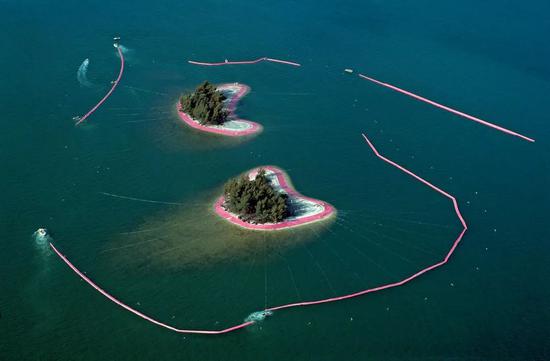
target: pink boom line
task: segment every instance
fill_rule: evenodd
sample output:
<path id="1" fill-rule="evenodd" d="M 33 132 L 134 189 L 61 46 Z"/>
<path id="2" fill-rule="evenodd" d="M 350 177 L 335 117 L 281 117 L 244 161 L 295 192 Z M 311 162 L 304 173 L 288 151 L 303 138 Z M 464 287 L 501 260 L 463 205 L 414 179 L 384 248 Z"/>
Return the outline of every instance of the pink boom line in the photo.
<path id="1" fill-rule="evenodd" d="M 215 66 L 230 65 L 234 65 L 255 64 L 264 61 L 279 63 L 295 66 L 299 67 L 301 64 L 289 61 L 265 57 L 264 57 L 249 61 L 230 61 L 210 63 L 208 62 L 201 62 L 189 60 L 188 63 L 196 65 L 207 66 Z"/>
<path id="2" fill-rule="evenodd" d="M 362 74 L 357 75 L 362 78 L 370 81 L 374 83 L 388 88 L 418 100 L 429 104 L 465 118 L 479 123 L 486 126 L 531 142 L 535 142 L 535 140 L 533 139 L 497 125 L 483 120 L 479 118 L 473 116 L 454 109 L 423 97 L 413 93 L 390 84 L 386 83 L 380 81 Z"/>
<path id="3" fill-rule="evenodd" d="M 120 301 L 101 288 L 79 270 L 50 242 L 50 246 L 55 253 L 78 275 L 86 282 L 107 298 L 116 304 L 130 312 L 152 323 L 170 330 L 180 333 L 207 334 L 221 334 L 230 332 L 247 326 L 254 322 L 245 322 L 239 325 L 221 330 L 199 330 L 179 329 L 156 320 L 136 310 Z"/>
<path id="4" fill-rule="evenodd" d="M 443 260 L 424 268 L 410 276 L 399 281 L 341 296 L 317 300 L 285 304 L 265 309 L 264 311 L 274 311 L 289 308 L 310 306 L 318 304 L 334 302 L 361 296 L 366 294 L 400 286 L 412 281 L 424 274 L 446 264 L 456 249 L 467 230 L 467 225 L 460 211 L 455 197 L 432 184 L 419 176 L 380 154 L 368 138 L 363 134 L 365 140 L 377 157 L 402 171 L 444 196 L 451 200 L 456 214 L 461 223 L 463 228 L 447 253 Z M 65 256 L 60 253 L 54 245 L 50 242 L 50 246 L 53 250 L 74 272 L 95 289 L 114 303 L 140 317 L 154 324 L 179 333 L 208 334 L 208 335 L 223 334 L 238 330 L 248 326 L 254 323 L 253 321 L 246 322 L 221 330 L 197 330 L 179 329 L 156 320 L 138 311 L 123 303 L 98 286 L 74 266 Z"/>
<path id="5" fill-rule="evenodd" d="M 238 84 L 239 90 L 236 94 L 230 95 L 229 104 L 224 107 L 226 109 L 233 120 L 249 124 L 249 128 L 242 130 L 232 130 L 203 125 L 193 119 L 190 114 L 183 112 L 179 100 L 176 106 L 180 119 L 192 128 L 206 132 L 236 137 L 254 134 L 259 132 L 264 128 L 258 123 L 238 118 L 235 113 L 238 101 L 250 91 L 250 87 L 244 84 Z M 231 84 L 221 84 L 217 86 L 218 91 L 231 86 L 236 86 L 237 84 Z"/>
<path id="6" fill-rule="evenodd" d="M 273 230 L 286 229 L 307 224 L 325 219 L 335 213 L 334 207 L 326 202 L 309 197 L 307 197 L 298 192 L 290 183 L 285 172 L 277 167 L 271 166 L 262 166 L 264 167 L 257 168 L 248 173 L 249 175 L 261 168 L 273 172 L 278 181 L 281 188 L 290 196 L 297 199 L 303 199 L 323 207 L 323 211 L 316 214 L 300 218 L 276 223 L 254 224 L 246 222 L 224 209 L 223 205 L 226 197 L 222 196 L 215 202 L 214 207 L 216 214 L 230 222 L 243 228 L 259 230 Z"/>
<path id="7" fill-rule="evenodd" d="M 113 92 L 117 86 L 122 76 L 124 69 L 124 59 L 122 51 L 121 51 L 119 46 L 117 46 L 117 48 L 121 63 L 120 70 L 117 78 L 114 82 L 111 88 L 103 98 L 91 109 L 75 124 L 75 126 L 80 124 L 83 122 L 102 105 Z"/>

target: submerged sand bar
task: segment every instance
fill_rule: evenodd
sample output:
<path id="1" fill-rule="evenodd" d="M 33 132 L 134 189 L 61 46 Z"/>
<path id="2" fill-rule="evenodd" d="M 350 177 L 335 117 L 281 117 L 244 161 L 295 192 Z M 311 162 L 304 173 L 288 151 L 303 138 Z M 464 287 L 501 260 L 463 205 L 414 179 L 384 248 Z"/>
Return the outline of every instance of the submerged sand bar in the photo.
<path id="1" fill-rule="evenodd" d="M 258 133 L 262 130 L 262 126 L 259 124 L 251 121 L 238 118 L 235 113 L 237 102 L 250 91 L 250 87 L 244 84 L 236 83 L 228 83 L 216 86 L 217 90 L 222 92 L 227 98 L 224 102 L 225 104 L 225 109 L 229 112 L 228 120 L 221 125 L 203 125 L 186 113 L 182 111 L 178 100 L 177 106 L 178 114 L 181 120 L 191 127 L 202 131 L 229 136 L 245 136 Z"/>
<path id="2" fill-rule="evenodd" d="M 241 227 L 254 230 L 280 230 L 312 223 L 327 219 L 336 212 L 335 208 L 326 202 L 304 196 L 295 190 L 291 184 L 287 174 L 282 170 L 273 166 L 266 166 L 251 170 L 248 175 L 250 179 L 254 179 L 260 169 L 265 169 L 267 177 L 274 188 L 279 192 L 286 193 L 289 197 L 290 205 L 293 211 L 293 216 L 286 218 L 283 222 L 256 224 L 247 222 L 242 220 L 235 214 L 227 211 L 224 207 L 225 198 L 222 196 L 214 203 L 215 212 L 220 216 L 230 222 Z"/>

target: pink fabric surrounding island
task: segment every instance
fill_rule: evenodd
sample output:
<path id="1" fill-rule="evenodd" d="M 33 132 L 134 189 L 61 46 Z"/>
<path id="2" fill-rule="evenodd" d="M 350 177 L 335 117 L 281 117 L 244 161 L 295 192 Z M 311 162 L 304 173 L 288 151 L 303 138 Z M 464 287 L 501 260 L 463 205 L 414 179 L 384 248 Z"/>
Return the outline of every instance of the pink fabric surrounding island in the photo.
<path id="1" fill-rule="evenodd" d="M 446 264 L 454 253 L 466 232 L 468 228 L 458 206 L 458 203 L 455 197 L 424 179 L 402 166 L 380 154 L 366 135 L 362 134 L 365 140 L 375 155 L 375 156 L 415 179 L 451 201 L 456 215 L 462 226 L 462 230 L 454 241 L 442 260 L 424 267 L 411 275 L 397 281 L 343 295 L 322 299 L 299 302 L 295 302 L 267 308 L 263 310 L 264 314 L 268 315 L 277 310 L 299 307 L 306 307 L 326 303 L 338 302 L 344 300 L 359 297 L 364 295 L 402 286 L 411 282 L 417 278 Z M 245 321 L 230 327 L 219 330 L 207 330 L 187 329 L 177 328 L 157 320 L 129 306 L 116 298 L 100 287 L 89 278 L 75 266 L 50 242 L 52 250 L 80 277 L 97 291 L 114 303 L 137 316 L 151 323 L 178 333 L 187 333 L 213 335 L 224 334 L 242 329 L 255 323 L 255 321 Z M 284 183 L 292 192 L 293 190 L 284 179 Z"/>
<path id="2" fill-rule="evenodd" d="M 228 99 L 225 108 L 229 113 L 227 122 L 219 126 L 203 125 L 196 121 L 188 114 L 182 111 L 179 101 L 176 106 L 180 119 L 192 128 L 206 132 L 229 136 L 245 136 L 258 133 L 262 130 L 262 126 L 259 124 L 251 121 L 238 118 L 235 113 L 237 102 L 250 91 L 250 87 L 244 84 L 236 83 L 229 83 L 225 84 L 217 85 L 217 89 L 225 93 Z M 237 127 L 230 127 L 230 125 L 234 125 Z M 228 90 L 230 94 L 227 95 Z"/>
<path id="3" fill-rule="evenodd" d="M 273 173 L 278 181 L 278 185 L 283 192 L 287 194 L 292 201 L 304 200 L 313 203 L 321 209 L 321 210 L 312 214 L 286 220 L 281 222 L 275 223 L 254 224 L 241 220 L 237 215 L 227 211 L 223 206 L 225 199 L 222 195 L 214 204 L 215 212 L 220 216 L 230 222 L 241 227 L 254 230 L 278 230 L 291 228 L 323 220 L 335 213 L 334 207 L 327 203 L 322 201 L 304 196 L 295 190 L 290 183 L 285 172 L 278 168 L 273 166 L 265 166 L 261 168 Z M 255 177 L 259 168 L 256 168 L 249 173 L 249 177 Z"/>

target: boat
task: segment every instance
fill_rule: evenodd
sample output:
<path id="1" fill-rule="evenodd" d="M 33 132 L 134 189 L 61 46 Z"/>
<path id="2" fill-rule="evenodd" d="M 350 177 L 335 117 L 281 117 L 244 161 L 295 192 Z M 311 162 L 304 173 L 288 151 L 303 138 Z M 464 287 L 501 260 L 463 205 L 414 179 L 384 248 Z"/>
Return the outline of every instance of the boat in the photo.
<path id="1" fill-rule="evenodd" d="M 344 69 L 344 71 L 348 73 L 353 73 L 353 70 L 348 68 Z"/>

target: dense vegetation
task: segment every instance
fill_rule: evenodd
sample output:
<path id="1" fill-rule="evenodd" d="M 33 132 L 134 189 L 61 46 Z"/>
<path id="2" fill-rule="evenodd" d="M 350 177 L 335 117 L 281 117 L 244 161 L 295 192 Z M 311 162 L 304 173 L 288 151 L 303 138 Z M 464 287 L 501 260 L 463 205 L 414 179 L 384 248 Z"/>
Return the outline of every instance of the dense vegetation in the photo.
<path id="1" fill-rule="evenodd" d="M 186 113 L 203 125 L 222 125 L 226 120 L 228 115 L 226 110 L 224 110 L 223 102 L 226 98 L 221 92 L 217 91 L 215 86 L 206 81 L 205 81 L 196 88 L 195 92 L 182 96 L 180 102 L 182 111 Z"/>
<path id="2" fill-rule="evenodd" d="M 271 185 L 267 177 L 264 169 L 260 169 L 254 180 L 250 180 L 247 174 L 230 180 L 225 184 L 224 191 L 225 202 L 224 207 L 229 211 L 238 215 L 242 220 L 253 223 L 273 223 L 281 221 L 290 215 L 288 204 L 288 196 L 275 191 Z"/>

